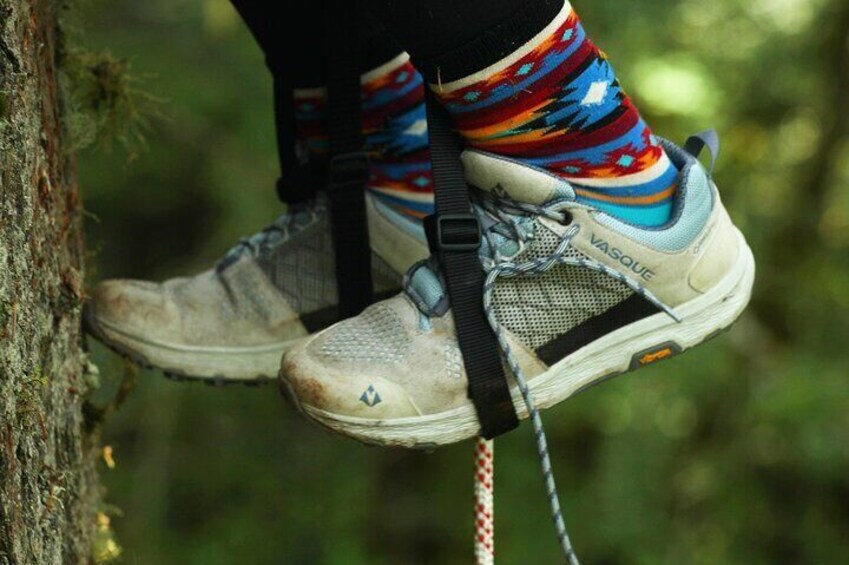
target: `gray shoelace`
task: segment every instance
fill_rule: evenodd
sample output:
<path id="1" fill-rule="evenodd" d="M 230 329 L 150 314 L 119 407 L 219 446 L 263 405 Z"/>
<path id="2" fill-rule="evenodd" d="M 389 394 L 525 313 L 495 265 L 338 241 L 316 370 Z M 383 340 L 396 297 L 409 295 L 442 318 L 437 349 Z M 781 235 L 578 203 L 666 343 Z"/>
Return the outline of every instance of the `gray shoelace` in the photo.
<path id="1" fill-rule="evenodd" d="M 249 237 L 242 238 L 217 262 L 216 269 L 220 272 L 240 259 L 245 256 L 257 257 L 266 249 L 273 247 L 282 242 L 287 240 L 295 233 L 310 223 L 323 208 L 320 203 L 310 203 L 294 207 L 274 220 L 270 225 Z"/>
<path id="2" fill-rule="evenodd" d="M 504 257 L 500 251 L 505 239 L 519 242 L 520 246 L 532 238 L 522 218 L 542 216 L 561 223 L 566 223 L 570 215 L 563 211 L 564 201 L 556 201 L 546 205 L 534 205 L 518 202 L 490 194 L 486 194 L 479 198 L 474 210 L 484 226 L 488 226 L 483 234 L 487 244 L 483 249 L 482 260 L 486 276 L 484 287 L 484 306 L 486 317 L 495 334 L 520 391 L 533 426 L 535 440 L 551 514 L 563 555 L 569 565 L 580 565 L 572 544 L 565 523 L 555 480 L 543 422 L 524 374 L 507 341 L 505 333 L 496 316 L 493 306 L 493 292 L 497 278 L 524 275 L 538 276 L 559 265 L 569 265 L 601 272 L 623 283 L 677 321 L 681 321 L 673 310 L 661 302 L 649 291 L 637 282 L 599 262 L 590 259 L 566 257 L 566 252 L 575 236 L 580 230 L 580 225 L 572 225 L 566 232 L 554 252 L 549 256 L 518 263 Z"/>

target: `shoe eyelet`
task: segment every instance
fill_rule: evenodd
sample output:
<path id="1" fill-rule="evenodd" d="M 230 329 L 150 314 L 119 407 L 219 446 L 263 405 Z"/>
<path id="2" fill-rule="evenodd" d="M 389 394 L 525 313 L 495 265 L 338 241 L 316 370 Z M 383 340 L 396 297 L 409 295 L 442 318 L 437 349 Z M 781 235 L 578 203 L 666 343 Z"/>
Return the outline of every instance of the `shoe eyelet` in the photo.
<path id="1" fill-rule="evenodd" d="M 573 222 L 573 215 L 569 211 L 565 210 L 559 210 L 563 217 L 557 222 L 564 226 L 570 226 Z"/>

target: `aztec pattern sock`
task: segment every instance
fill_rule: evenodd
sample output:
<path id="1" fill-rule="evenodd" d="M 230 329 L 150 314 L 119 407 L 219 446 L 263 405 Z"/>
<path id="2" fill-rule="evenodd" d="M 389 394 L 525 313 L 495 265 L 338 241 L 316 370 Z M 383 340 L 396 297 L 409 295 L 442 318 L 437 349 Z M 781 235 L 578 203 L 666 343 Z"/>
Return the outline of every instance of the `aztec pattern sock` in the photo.
<path id="1" fill-rule="evenodd" d="M 422 77 L 411 64 L 405 52 L 390 61 L 362 75 L 363 133 L 370 166 L 369 190 L 383 201 L 409 217 L 419 219 L 433 212 L 433 191 L 424 100 L 424 83 Z M 310 156 L 325 156 L 328 150 L 327 130 L 325 124 L 326 88 L 296 89 L 294 93 L 297 134 L 300 146 Z"/>
<path id="2" fill-rule="evenodd" d="M 662 225 L 670 219 L 679 173 L 619 84 L 607 59 L 588 38 L 577 16 L 567 0 L 556 17 L 535 37 L 496 63 L 458 80 L 431 86 L 452 115 L 456 126 L 471 147 L 508 157 L 548 171 L 569 181 L 574 187 L 579 200 L 628 222 L 646 227 Z M 471 44 L 454 52 L 460 57 L 464 48 L 481 52 L 481 45 Z"/>

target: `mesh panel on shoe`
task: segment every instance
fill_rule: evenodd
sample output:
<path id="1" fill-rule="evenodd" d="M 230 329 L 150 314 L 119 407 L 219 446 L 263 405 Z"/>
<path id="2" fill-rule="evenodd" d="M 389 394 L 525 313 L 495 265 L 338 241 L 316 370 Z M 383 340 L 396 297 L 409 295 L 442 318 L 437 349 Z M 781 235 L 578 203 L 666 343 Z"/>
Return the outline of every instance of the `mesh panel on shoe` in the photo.
<path id="1" fill-rule="evenodd" d="M 398 315 L 392 308 L 382 303 L 378 303 L 366 309 L 361 315 L 342 322 L 328 331 L 320 344 L 319 351 L 322 356 L 346 362 L 385 363 L 401 363 L 407 355 L 411 341 Z"/>
<path id="2" fill-rule="evenodd" d="M 295 311 L 299 313 L 310 312 L 335 304 L 337 300 L 333 247 L 327 214 L 323 213 L 318 215 L 314 222 L 294 236 L 262 254 L 256 258 L 257 263 Z"/>
<path id="3" fill-rule="evenodd" d="M 231 276 L 232 271 L 228 270 L 221 275 L 221 282 L 230 300 L 226 300 L 227 307 L 220 310 L 227 313 L 224 318 L 230 317 L 231 311 L 233 316 L 250 319 L 270 321 L 279 309 L 279 301 L 267 291 L 263 292 L 263 281 L 257 279 L 261 278 L 262 274 L 254 270 L 255 277 L 244 271 L 238 272 L 235 276 Z"/>
<path id="4" fill-rule="evenodd" d="M 337 284 L 335 276 L 335 257 L 328 215 L 323 211 L 318 214 L 313 223 L 282 243 L 260 254 L 256 259 L 257 263 L 295 311 L 299 313 L 310 313 L 338 303 Z M 376 292 L 382 292 L 401 288 L 401 275 L 375 254 L 372 254 L 373 279 Z"/>
<path id="5" fill-rule="evenodd" d="M 553 268 L 541 275 L 524 275 L 508 278 L 501 278 L 495 283 L 493 298 L 495 313 L 499 322 L 531 349 L 536 349 L 585 321 L 609 309 L 631 295 L 633 291 L 624 284 L 604 274 L 579 267 L 561 265 Z M 537 225 L 537 239 L 515 259 L 517 263 L 550 255 L 556 248 L 561 239 L 543 226 Z M 582 253 L 570 247 L 565 255 L 572 258 L 586 258 Z"/>

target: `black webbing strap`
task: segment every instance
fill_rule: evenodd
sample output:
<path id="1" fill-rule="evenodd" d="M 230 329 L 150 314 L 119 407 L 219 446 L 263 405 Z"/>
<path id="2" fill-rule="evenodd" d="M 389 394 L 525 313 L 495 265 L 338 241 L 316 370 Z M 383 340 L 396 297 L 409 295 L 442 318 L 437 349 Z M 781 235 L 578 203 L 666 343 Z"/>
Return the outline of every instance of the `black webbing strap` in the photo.
<path id="1" fill-rule="evenodd" d="M 472 212 L 467 185 L 461 160 L 462 144 L 452 128 L 447 112 L 427 93 L 427 112 L 432 168 L 435 190 L 436 214 L 425 218 L 425 226 L 431 251 L 437 255 L 446 282 L 458 340 L 469 384 L 468 394 L 474 405 L 482 428 L 481 435 L 490 439 L 518 427 L 518 420 L 511 398 L 501 359 L 499 344 L 486 319 L 483 307 L 484 274 L 478 254 L 481 241 L 481 227 L 478 219 Z"/>
<path id="2" fill-rule="evenodd" d="M 276 184 L 278 199 L 291 205 L 300 203 L 315 197 L 316 187 L 321 185 L 326 177 L 326 168 L 325 164 L 309 163 L 301 163 L 298 158 L 296 146 L 297 142 L 293 91 L 294 87 L 289 79 L 289 73 L 274 71 L 274 105 L 276 125 L 278 154 L 281 170 L 281 175 Z"/>
<path id="3" fill-rule="evenodd" d="M 361 45 L 357 34 L 361 18 L 359 0 L 325 0 L 326 48 L 325 66 L 328 92 L 327 107 L 327 125 L 330 155 L 327 188 L 328 193 L 332 235 L 335 249 L 336 271 L 340 317 L 347 318 L 360 313 L 373 299 L 371 255 L 366 212 L 365 187 L 369 177 L 368 159 L 363 149 L 359 50 Z"/>

